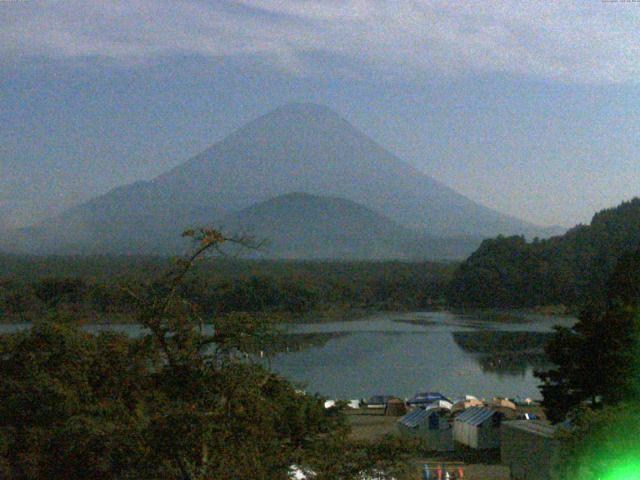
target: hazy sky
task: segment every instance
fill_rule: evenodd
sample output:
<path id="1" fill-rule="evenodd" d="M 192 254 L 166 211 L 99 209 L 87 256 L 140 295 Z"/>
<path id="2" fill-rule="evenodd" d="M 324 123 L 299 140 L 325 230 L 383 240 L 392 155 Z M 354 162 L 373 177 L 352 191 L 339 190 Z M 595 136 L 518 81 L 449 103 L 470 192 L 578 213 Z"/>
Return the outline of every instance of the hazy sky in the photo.
<path id="1" fill-rule="evenodd" d="M 595 211 L 640 194 L 640 3 L 593 0 L 566 1 L 268 0 L 132 0 L 116 2 L 66 0 L 45 2 L 0 0 L 0 222 L 24 221 L 135 180 L 150 178 L 189 158 L 255 116 L 289 101 L 310 101 L 328 105 L 393 152 L 466 195 L 496 209 L 541 224 L 571 224 L 588 221 Z"/>

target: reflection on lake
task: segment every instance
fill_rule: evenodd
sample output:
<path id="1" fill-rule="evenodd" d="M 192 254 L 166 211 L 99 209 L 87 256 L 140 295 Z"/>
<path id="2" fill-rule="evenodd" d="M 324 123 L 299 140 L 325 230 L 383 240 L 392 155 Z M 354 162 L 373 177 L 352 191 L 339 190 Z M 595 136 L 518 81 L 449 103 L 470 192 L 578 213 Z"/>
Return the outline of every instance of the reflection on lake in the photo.
<path id="1" fill-rule="evenodd" d="M 527 369 L 542 369 L 549 366 L 548 362 L 544 353 L 544 348 L 553 335 L 551 332 L 507 331 L 484 330 L 473 332 L 452 332 L 455 343 L 466 352 L 474 354 L 484 372 L 491 372 L 500 375 L 526 375 Z"/>
<path id="2" fill-rule="evenodd" d="M 418 391 L 438 391 L 450 396 L 472 394 L 481 397 L 503 396 L 540 397 L 533 371 L 547 366 L 542 349 L 555 325 L 571 326 L 576 319 L 519 313 L 492 315 L 457 314 L 446 312 L 417 312 L 413 313 L 381 313 L 356 321 L 283 325 L 281 334 L 264 359 L 271 367 L 293 381 L 305 384 L 307 391 L 320 393 L 329 397 L 345 399 L 367 397 L 374 394 L 390 394 L 408 398 Z M 119 331 L 138 337 L 144 330 L 138 325 L 87 325 L 86 330 L 96 332 L 107 329 Z M 26 328 L 28 324 L 0 324 L 0 332 L 11 332 Z"/>
<path id="3" fill-rule="evenodd" d="M 298 351 L 302 351 L 312 347 L 322 347 L 327 344 L 330 340 L 350 334 L 346 332 L 334 332 L 332 333 L 283 333 L 274 337 L 269 345 L 265 347 L 264 353 L 271 357 L 279 353 L 290 353 Z"/>
<path id="4" fill-rule="evenodd" d="M 273 355 L 270 361 L 271 367 L 291 379 L 306 384 L 307 391 L 318 392 L 329 397 L 346 398 L 368 397 L 373 394 L 392 394 L 407 397 L 418 391 L 432 390 L 455 396 L 467 393 L 485 397 L 497 395 L 539 398 L 538 381 L 533 375 L 533 370 L 548 366 L 542 350 L 556 324 L 570 326 L 575 320 L 571 318 L 519 313 L 498 317 L 484 315 L 465 315 L 446 312 L 428 312 L 424 313 L 380 313 L 359 321 L 313 324 L 287 325 L 287 336 L 317 334 L 317 344 Z"/>

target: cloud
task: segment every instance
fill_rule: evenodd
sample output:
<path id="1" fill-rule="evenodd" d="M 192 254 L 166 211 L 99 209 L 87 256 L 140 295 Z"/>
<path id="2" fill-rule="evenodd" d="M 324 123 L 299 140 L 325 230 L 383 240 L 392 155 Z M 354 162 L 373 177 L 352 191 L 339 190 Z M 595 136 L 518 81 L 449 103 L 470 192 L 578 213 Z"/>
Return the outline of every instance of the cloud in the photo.
<path id="1" fill-rule="evenodd" d="M 640 4 L 597 0 L 581 0 L 575 3 L 538 0 L 490 2 L 483 0 L 211 0 L 131 0 L 119 2 L 65 0 L 45 3 L 21 1 L 0 2 L 0 55 L 4 58 L 22 58 L 35 55 L 58 57 L 105 56 L 121 62 L 145 62 L 172 55 L 200 55 L 214 57 L 253 57 L 296 74 L 324 74 L 335 63 L 354 74 L 363 69 L 408 80 L 439 75 L 453 75 L 501 73 L 574 83 L 637 83 L 640 79 Z"/>

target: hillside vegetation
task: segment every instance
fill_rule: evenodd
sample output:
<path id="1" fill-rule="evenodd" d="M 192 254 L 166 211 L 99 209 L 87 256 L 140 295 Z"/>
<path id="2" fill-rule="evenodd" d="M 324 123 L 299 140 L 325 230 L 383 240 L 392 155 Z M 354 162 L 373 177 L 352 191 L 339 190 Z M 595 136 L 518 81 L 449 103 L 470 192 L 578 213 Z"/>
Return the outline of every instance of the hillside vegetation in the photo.
<path id="1" fill-rule="evenodd" d="M 253 252 L 254 256 L 271 258 L 306 259 L 365 260 L 460 260 L 465 258 L 479 246 L 481 239 L 461 238 L 442 238 L 429 236 L 405 227 L 382 215 L 355 202 L 337 197 L 328 197 L 299 193 L 291 193 L 254 205 L 227 217 L 223 223 L 225 230 L 249 235 L 258 239 L 267 239 L 261 252 Z"/>
<path id="2" fill-rule="evenodd" d="M 325 262 L 303 261 L 237 260 L 218 259 L 203 262 L 196 267 L 190 280 L 181 285 L 181 294 L 198 304 L 202 313 L 208 316 L 233 312 L 276 313 L 287 315 L 313 314 L 335 316 L 354 309 L 420 309 L 442 304 L 446 284 L 455 266 L 446 264 L 389 262 Z M 50 311 L 63 311 L 73 318 L 85 321 L 114 322 L 133 321 L 136 304 L 127 290 L 152 283 L 166 273 L 168 262 L 166 258 L 111 256 L 85 257 L 32 257 L 0 255 L 0 319 L 5 322 L 35 320 Z"/>
<path id="3" fill-rule="evenodd" d="M 614 271 L 617 261 L 624 255 L 635 250 L 640 244 L 640 198 L 635 198 L 614 208 L 601 211 L 594 216 L 590 225 L 578 225 L 563 235 L 544 240 L 527 241 L 521 236 L 503 237 L 487 240 L 456 270 L 448 289 L 448 299 L 451 304 L 484 307 L 530 307 L 542 305 L 560 305 L 575 306 L 590 302 L 598 302 L 605 293 L 607 280 Z"/>
<path id="4" fill-rule="evenodd" d="M 549 305 L 564 305 L 577 310 L 584 303 L 601 301 L 606 292 L 606 281 L 614 273 L 616 262 L 640 246 L 640 199 L 636 198 L 617 207 L 596 213 L 590 225 L 578 225 L 562 236 L 528 242 L 521 236 L 503 237 L 487 240 L 462 264 L 432 262 L 291 260 L 245 259 L 217 259 L 215 264 L 205 261 L 195 269 L 193 279 L 182 287 L 186 296 L 196 299 L 207 314 L 241 311 L 302 314 L 355 309 L 419 309 L 445 305 L 478 307 L 521 308 Z M 131 309 L 125 290 L 128 286 L 147 282 L 166 268 L 167 258 L 146 256 L 24 256 L 0 254 L 0 314 L 4 321 L 35 318 L 52 307 L 61 305 L 78 317 L 94 320 L 128 319 Z M 296 248 L 308 248 L 294 239 L 300 232 L 296 215 L 287 220 L 280 207 L 291 201 L 310 204 L 305 207 L 318 214 L 328 205 L 350 212 L 361 208 L 339 199 L 322 199 L 304 194 L 295 194 L 261 206 L 263 210 L 249 214 L 262 220 L 238 226 L 249 228 L 252 224 L 262 233 L 273 227 L 286 232 L 291 242 L 271 244 L 281 254 L 296 255 Z M 349 236 L 341 237 L 322 231 L 323 219 L 318 219 L 318 233 L 325 241 L 312 245 L 328 254 L 381 246 L 372 240 L 369 246 L 363 244 L 366 234 L 354 227 Z M 398 247 L 410 243 L 417 249 L 420 238 L 407 235 L 395 240 L 394 235 L 404 227 L 385 222 L 387 229 L 380 236 Z M 350 214 L 340 227 L 347 230 Z M 631 279 L 633 272 L 617 273 Z M 378 218 L 376 213 L 365 211 L 371 218 Z"/>

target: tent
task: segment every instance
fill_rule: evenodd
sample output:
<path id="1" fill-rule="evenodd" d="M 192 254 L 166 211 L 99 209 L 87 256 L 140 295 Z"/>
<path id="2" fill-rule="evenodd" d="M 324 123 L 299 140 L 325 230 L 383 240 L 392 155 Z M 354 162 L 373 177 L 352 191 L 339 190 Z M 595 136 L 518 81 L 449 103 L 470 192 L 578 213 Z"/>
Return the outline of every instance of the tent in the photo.
<path id="1" fill-rule="evenodd" d="M 474 449 L 491 449 L 500 447 L 500 427 L 504 414 L 488 408 L 482 407 L 471 407 L 459 414 L 454 420 L 453 436 L 455 441 Z"/>
<path id="2" fill-rule="evenodd" d="M 401 434 L 419 438 L 425 447 L 430 450 L 439 451 L 453 451 L 453 442 L 452 427 L 446 411 L 436 408 L 427 410 L 417 409 L 412 411 L 398 420 L 398 428 Z"/>
<path id="3" fill-rule="evenodd" d="M 491 402 L 491 406 L 495 407 L 508 408 L 515 410 L 516 409 L 516 405 L 512 402 L 506 398 L 494 397 Z"/>
<path id="4" fill-rule="evenodd" d="M 438 400 L 426 406 L 426 409 L 437 408 L 445 409 L 450 411 L 453 405 L 452 403 L 446 400 Z"/>
<path id="5" fill-rule="evenodd" d="M 404 401 L 397 398 L 393 398 L 388 401 L 386 405 L 384 414 L 388 416 L 397 416 L 399 417 L 404 415 L 408 412 Z"/>
<path id="6" fill-rule="evenodd" d="M 450 400 L 439 392 L 420 392 L 422 393 L 417 393 L 407 402 L 409 406 L 416 406 L 425 407 L 434 403 L 441 400 L 445 401 L 450 403 Z"/>
<path id="7" fill-rule="evenodd" d="M 502 398 L 494 397 L 489 405 L 492 410 L 497 411 L 503 414 L 505 419 L 509 420 L 513 420 L 517 418 L 518 414 L 516 405 L 508 399 Z"/>
<path id="8" fill-rule="evenodd" d="M 452 405 L 451 412 L 453 414 L 460 412 L 472 407 L 480 407 L 484 406 L 483 402 L 476 399 L 471 399 L 467 400 L 460 400 L 456 402 Z"/>
<path id="9" fill-rule="evenodd" d="M 463 395 L 465 396 L 457 397 L 451 401 L 454 403 L 454 404 L 462 401 L 477 400 L 478 400 L 478 398 L 472 395 Z"/>

